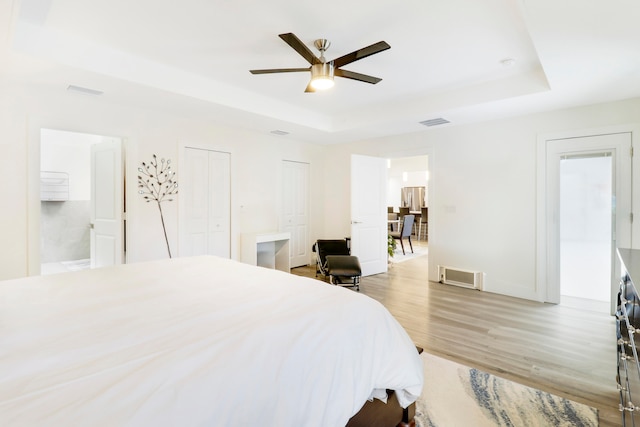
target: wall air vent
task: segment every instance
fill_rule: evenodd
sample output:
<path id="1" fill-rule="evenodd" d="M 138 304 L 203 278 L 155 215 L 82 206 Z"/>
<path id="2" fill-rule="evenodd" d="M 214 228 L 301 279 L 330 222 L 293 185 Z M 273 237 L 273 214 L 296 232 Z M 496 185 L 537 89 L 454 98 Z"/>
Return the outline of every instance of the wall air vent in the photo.
<path id="1" fill-rule="evenodd" d="M 438 265 L 439 282 L 445 284 L 453 285 L 463 287 L 480 290 L 483 290 L 484 273 L 475 271 L 472 271 Z"/>
<path id="2" fill-rule="evenodd" d="M 290 133 L 285 131 L 279 130 L 273 130 L 269 133 L 276 135 L 282 136 L 287 135 Z"/>
<path id="3" fill-rule="evenodd" d="M 74 85 L 70 85 L 67 87 L 67 91 L 81 93 L 89 95 L 93 95 L 95 96 L 102 95 L 104 92 L 97 90 L 79 86 Z"/>
<path id="4" fill-rule="evenodd" d="M 451 122 L 443 118 L 435 118 L 433 119 L 426 120 L 419 122 L 419 123 L 425 126 L 429 127 L 441 125 L 446 124 Z"/>

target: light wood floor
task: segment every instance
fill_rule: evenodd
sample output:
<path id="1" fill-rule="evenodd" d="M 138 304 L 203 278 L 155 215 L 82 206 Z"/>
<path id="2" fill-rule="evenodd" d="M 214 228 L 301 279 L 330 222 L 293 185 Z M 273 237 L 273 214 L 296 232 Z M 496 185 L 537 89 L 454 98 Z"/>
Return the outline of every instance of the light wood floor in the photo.
<path id="1" fill-rule="evenodd" d="M 359 291 L 379 301 L 394 315 L 416 344 L 433 354 L 536 388 L 598 408 L 601 427 L 621 426 L 622 422 L 618 406 L 619 396 L 616 386 L 616 353 L 615 318 L 603 312 L 558 305 L 545 304 L 427 281 L 427 255 L 409 261 L 393 264 L 388 273 L 363 278 Z M 295 274 L 314 277 L 315 267 L 301 267 L 291 270 Z"/>

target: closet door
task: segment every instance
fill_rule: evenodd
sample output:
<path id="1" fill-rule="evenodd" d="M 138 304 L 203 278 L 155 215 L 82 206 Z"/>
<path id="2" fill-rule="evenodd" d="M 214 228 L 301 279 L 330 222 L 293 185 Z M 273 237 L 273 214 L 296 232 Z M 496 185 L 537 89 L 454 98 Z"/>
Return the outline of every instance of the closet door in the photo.
<path id="1" fill-rule="evenodd" d="M 285 160 L 283 162 L 283 208 L 281 218 L 281 231 L 285 231 L 290 232 L 290 264 L 291 268 L 309 264 L 311 245 L 309 242 L 309 164 Z"/>
<path id="2" fill-rule="evenodd" d="M 208 223 L 208 253 L 226 258 L 230 258 L 230 153 L 210 151 L 208 156 L 209 170 L 209 183 L 208 192 L 209 196 Z"/>
<path id="3" fill-rule="evenodd" d="M 230 258 L 230 154 L 207 150 L 186 147 L 180 188 L 181 199 L 181 210 L 180 255 L 185 256 L 203 255 L 207 254 Z"/>

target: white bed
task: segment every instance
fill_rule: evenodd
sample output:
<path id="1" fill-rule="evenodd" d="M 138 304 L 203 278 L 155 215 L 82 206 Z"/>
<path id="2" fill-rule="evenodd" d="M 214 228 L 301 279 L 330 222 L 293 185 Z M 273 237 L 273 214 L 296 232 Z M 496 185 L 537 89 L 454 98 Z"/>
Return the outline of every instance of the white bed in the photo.
<path id="1" fill-rule="evenodd" d="M 0 426 L 13 426 L 342 426 L 373 396 L 394 389 L 402 407 L 414 402 L 422 390 L 423 376 L 421 360 L 406 332 L 380 303 L 364 295 L 318 281 L 215 257 L 191 257 L 0 282 Z"/>

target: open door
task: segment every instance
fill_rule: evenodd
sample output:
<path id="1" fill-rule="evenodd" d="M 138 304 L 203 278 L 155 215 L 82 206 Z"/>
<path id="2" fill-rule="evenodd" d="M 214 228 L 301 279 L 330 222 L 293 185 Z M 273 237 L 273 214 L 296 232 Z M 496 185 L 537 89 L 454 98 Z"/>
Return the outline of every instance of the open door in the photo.
<path id="1" fill-rule="evenodd" d="M 387 272 L 387 228 L 386 187 L 387 175 L 386 160 L 382 158 L 352 155 L 351 160 L 351 253 L 359 258 L 363 276 Z"/>
<path id="2" fill-rule="evenodd" d="M 284 160 L 282 162 L 283 175 L 282 186 L 283 199 L 280 231 L 290 232 L 290 265 L 292 268 L 309 264 L 311 244 L 309 242 L 309 164 L 306 163 Z"/>
<path id="3" fill-rule="evenodd" d="M 124 258 L 123 231 L 124 227 L 123 216 L 124 209 L 122 161 L 122 144 L 119 138 L 104 138 L 103 142 L 92 145 L 91 152 L 91 268 L 108 266 L 123 263 Z"/>

